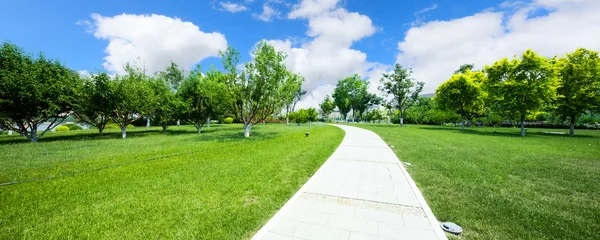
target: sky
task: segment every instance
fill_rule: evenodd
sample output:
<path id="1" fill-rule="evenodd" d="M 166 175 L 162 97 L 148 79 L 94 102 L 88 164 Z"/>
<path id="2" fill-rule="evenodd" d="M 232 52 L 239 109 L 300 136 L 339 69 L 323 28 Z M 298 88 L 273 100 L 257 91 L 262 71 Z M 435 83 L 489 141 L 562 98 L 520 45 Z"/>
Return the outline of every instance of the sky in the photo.
<path id="1" fill-rule="evenodd" d="M 304 88 L 309 92 L 297 106 L 301 107 L 316 107 L 326 94 L 331 94 L 338 80 L 357 73 L 370 82 L 369 91 L 377 93 L 382 73 L 390 72 L 396 64 L 412 69 L 414 79 L 425 82 L 424 93 L 433 93 L 439 84 L 447 80 L 460 65 L 469 63 L 480 69 L 504 57 L 513 58 L 529 48 L 546 57 L 562 56 L 581 47 L 600 51 L 600 0 L 379 0 L 205 0 L 186 1 L 130 0 L 126 1 L 22 0 L 4 2 L 0 11 L 0 41 L 9 41 L 32 53 L 42 52 L 48 57 L 56 59 L 72 69 L 85 74 L 103 71 L 113 74 L 122 73 L 125 63 L 136 62 L 152 72 L 163 70 L 171 61 L 188 70 L 200 63 L 206 71 L 212 66 L 222 68 L 218 52 L 230 46 L 240 51 L 242 63 L 251 59 L 250 52 L 257 42 L 266 40 L 288 56 L 285 62 L 288 69 L 305 77 Z"/>

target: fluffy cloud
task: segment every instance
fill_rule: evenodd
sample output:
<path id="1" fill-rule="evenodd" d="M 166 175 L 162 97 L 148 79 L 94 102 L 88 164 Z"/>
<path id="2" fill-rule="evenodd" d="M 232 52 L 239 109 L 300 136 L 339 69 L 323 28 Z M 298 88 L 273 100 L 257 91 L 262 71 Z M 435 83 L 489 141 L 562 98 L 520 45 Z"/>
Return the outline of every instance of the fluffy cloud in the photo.
<path id="1" fill-rule="evenodd" d="M 368 62 L 366 53 L 350 48 L 354 42 L 372 35 L 376 32 L 376 28 L 369 17 L 353 12 L 349 12 L 345 9 L 338 6 L 339 0 L 304 0 L 293 6 L 287 18 L 294 19 L 303 19 L 308 20 L 308 29 L 306 34 L 311 40 L 298 44 L 289 39 L 281 40 L 268 40 L 280 51 L 288 53 L 286 64 L 291 71 L 299 73 L 306 78 L 303 87 L 308 93 L 297 107 L 316 107 L 326 94 L 331 94 L 338 80 L 356 73 L 371 80 L 373 75 L 378 80 L 381 72 L 386 71 L 390 67 L 381 64 Z M 371 89 L 376 89 L 377 84 L 373 82 Z"/>
<path id="2" fill-rule="evenodd" d="M 220 7 L 221 10 L 226 11 L 233 13 L 242 12 L 240 11 L 245 11 L 249 10 L 247 7 L 241 4 L 238 4 L 230 2 L 219 2 Z"/>
<path id="3" fill-rule="evenodd" d="M 172 18 L 161 15 L 136 15 L 124 14 L 111 17 L 107 17 L 96 14 L 91 14 L 92 22 L 84 22 L 96 38 L 108 40 L 109 43 L 105 50 L 107 55 L 103 64 L 104 68 L 110 72 L 122 73 L 124 65 L 131 61 L 144 66 L 147 71 L 152 72 L 163 70 L 172 61 L 187 69 L 204 59 L 213 56 L 218 56 L 218 51 L 227 47 L 227 42 L 223 34 L 217 32 L 207 33 L 201 31 L 197 26 L 190 22 L 185 22 L 177 18 Z"/>
<path id="4" fill-rule="evenodd" d="M 278 17 L 280 14 L 281 13 L 272 7 L 267 3 L 266 3 L 264 4 L 263 5 L 263 11 L 259 14 L 256 13 L 252 14 L 253 17 L 257 19 L 265 22 L 269 22 L 274 17 Z"/>
<path id="5" fill-rule="evenodd" d="M 399 54 L 396 61 L 406 67 L 413 67 L 415 78 L 426 83 L 424 92 L 434 92 L 438 85 L 449 78 L 454 71 L 462 64 L 473 63 L 480 68 L 504 57 L 513 57 L 530 48 L 542 55 L 550 57 L 573 51 L 579 47 L 584 47 L 599 50 L 600 43 L 600 1 L 594 0 L 537 0 L 530 3 L 522 4 L 512 4 L 508 2 L 501 6 L 520 7 L 482 12 L 474 15 L 448 21 L 432 21 L 413 27 L 407 31 L 404 40 L 398 43 Z"/>

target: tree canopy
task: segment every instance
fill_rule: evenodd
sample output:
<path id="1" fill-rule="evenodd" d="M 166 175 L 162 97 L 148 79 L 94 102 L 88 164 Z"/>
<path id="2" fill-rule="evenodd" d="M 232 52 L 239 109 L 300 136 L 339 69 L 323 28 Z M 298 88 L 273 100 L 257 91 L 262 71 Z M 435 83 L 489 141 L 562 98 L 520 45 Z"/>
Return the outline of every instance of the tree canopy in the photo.
<path id="1" fill-rule="evenodd" d="M 400 119 L 400 123 L 402 126 L 406 110 L 410 108 L 417 100 L 419 95 L 423 89 L 424 83 L 416 81 L 411 75 L 413 70 L 404 69 L 400 64 L 396 64 L 395 67 L 394 72 L 390 74 L 384 74 L 380 81 L 383 85 L 378 88 L 385 96 L 392 96 L 396 103 L 394 107 L 399 110 Z"/>
<path id="2" fill-rule="evenodd" d="M 473 72 L 467 70 L 463 73 L 459 73 L 455 74 L 447 81 L 443 83 L 437 88 L 435 98 L 441 108 L 455 111 L 461 115 L 462 119 L 462 127 L 464 130 L 464 121 L 466 118 L 469 122 L 471 118 L 484 113 L 484 95 L 481 86 L 485 80 L 485 74 L 482 72 Z"/>

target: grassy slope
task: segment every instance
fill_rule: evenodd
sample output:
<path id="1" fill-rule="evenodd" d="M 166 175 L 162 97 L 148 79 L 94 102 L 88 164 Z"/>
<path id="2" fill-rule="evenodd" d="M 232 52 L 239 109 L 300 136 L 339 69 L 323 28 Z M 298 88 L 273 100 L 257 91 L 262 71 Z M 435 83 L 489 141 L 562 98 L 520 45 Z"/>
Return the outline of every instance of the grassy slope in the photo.
<path id="1" fill-rule="evenodd" d="M 462 132 L 458 129 L 430 126 L 414 126 L 401 127 L 389 125 L 354 125 L 375 131 L 389 144 L 395 146 L 394 150 L 401 160 L 412 164 L 408 169 L 439 220 L 456 222 L 464 228 L 463 238 L 468 239 L 597 239 L 600 226 L 600 131 L 577 130 L 574 138 L 558 135 L 548 135 L 541 132 L 554 131 L 566 132 L 566 130 L 528 129 L 528 137 L 518 137 L 519 129 L 472 128 Z"/>
<path id="2" fill-rule="evenodd" d="M 57 178 L 0 187 L 0 239 L 35 238 L 98 238 L 123 239 L 174 238 L 237 239 L 249 237 L 276 212 L 331 154 L 339 144 L 344 134 L 342 130 L 331 126 L 311 126 L 259 125 L 254 128 L 250 139 L 243 139 L 241 125 L 215 125 L 199 136 L 194 134 L 195 128 L 187 126 L 174 127 L 166 134 L 159 133 L 157 129 L 134 128 L 125 140 L 119 139 L 118 130 L 113 130 L 105 137 L 99 138 L 94 131 L 83 131 L 49 134 L 38 144 L 21 143 L 11 144 L 18 137 L 0 136 L 0 183 L 57 176 Z M 312 136 L 305 138 L 304 131 L 310 131 Z"/>

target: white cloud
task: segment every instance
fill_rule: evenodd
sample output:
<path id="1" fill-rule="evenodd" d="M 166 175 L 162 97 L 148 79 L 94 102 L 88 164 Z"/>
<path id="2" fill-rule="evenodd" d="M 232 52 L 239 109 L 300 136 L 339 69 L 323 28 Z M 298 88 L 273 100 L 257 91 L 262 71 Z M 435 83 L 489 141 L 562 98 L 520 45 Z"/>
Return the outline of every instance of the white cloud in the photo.
<path id="1" fill-rule="evenodd" d="M 221 6 L 220 10 L 227 11 L 233 13 L 242 12 L 240 11 L 245 11 L 249 10 L 249 8 L 242 4 L 238 4 L 230 2 L 219 2 L 220 8 Z"/>
<path id="2" fill-rule="evenodd" d="M 103 65 L 107 71 L 112 72 L 122 73 L 124 65 L 129 62 L 135 62 L 139 58 L 138 64 L 143 65 L 147 71 L 152 72 L 163 70 L 172 61 L 187 70 L 203 59 L 214 56 L 218 56 L 218 51 L 227 48 L 227 42 L 224 35 L 218 32 L 206 33 L 201 31 L 197 26 L 190 22 L 185 22 L 178 18 L 172 18 L 161 15 L 138 15 L 124 14 L 111 17 L 105 17 L 98 14 L 91 14 L 93 22 L 89 23 L 90 30 L 96 38 L 108 40 L 109 43 L 105 50 L 106 54 Z"/>
<path id="3" fill-rule="evenodd" d="M 438 8 L 438 5 L 436 4 L 434 4 L 429 7 L 422 9 L 414 13 L 414 15 L 418 15 L 426 13 L 430 11 L 432 11 Z"/>
<path id="4" fill-rule="evenodd" d="M 80 76 L 85 77 L 89 76 L 91 75 L 89 71 L 87 70 L 79 70 L 78 72 Z"/>
<path id="5" fill-rule="evenodd" d="M 275 9 L 268 4 L 266 3 L 264 4 L 263 5 L 263 11 L 259 14 L 256 13 L 252 14 L 253 17 L 257 19 L 265 22 L 269 22 L 274 17 L 278 17 L 280 14 L 280 12 Z"/>
<path id="6" fill-rule="evenodd" d="M 399 54 L 396 61 L 406 67 L 413 67 L 415 78 L 426 83 L 424 92 L 434 92 L 438 85 L 449 78 L 454 71 L 462 64 L 469 63 L 474 63 L 477 69 L 490 64 L 504 57 L 513 57 L 530 48 L 542 55 L 550 57 L 573 51 L 580 46 L 596 50 L 600 48 L 600 1 L 594 0 L 537 0 L 526 5 L 505 3 L 503 7 L 519 5 L 521 9 L 506 9 L 502 11 L 491 11 L 478 13 L 474 15 L 448 21 L 431 21 L 410 29 L 406 33 L 404 40 L 398 43 Z M 545 9 L 549 14 L 531 16 L 533 12 L 538 12 Z"/>
<path id="7" fill-rule="evenodd" d="M 273 44 L 277 50 L 286 52 L 288 56 L 286 62 L 287 68 L 306 77 L 303 87 L 308 93 L 298 105 L 300 107 L 316 107 L 326 94 L 331 94 L 338 80 L 356 73 L 375 82 L 370 89 L 376 89 L 381 71 L 387 70 L 389 66 L 377 63 L 368 62 L 366 53 L 350 48 L 354 42 L 372 35 L 376 32 L 376 28 L 369 17 L 353 12 L 349 12 L 345 9 L 338 6 L 339 1 L 325 0 L 304 0 L 292 7 L 292 11 L 288 14 L 288 18 L 295 19 L 308 19 L 308 28 L 306 35 L 311 39 L 296 45 L 291 39 L 277 40 L 269 40 L 269 43 Z"/>

